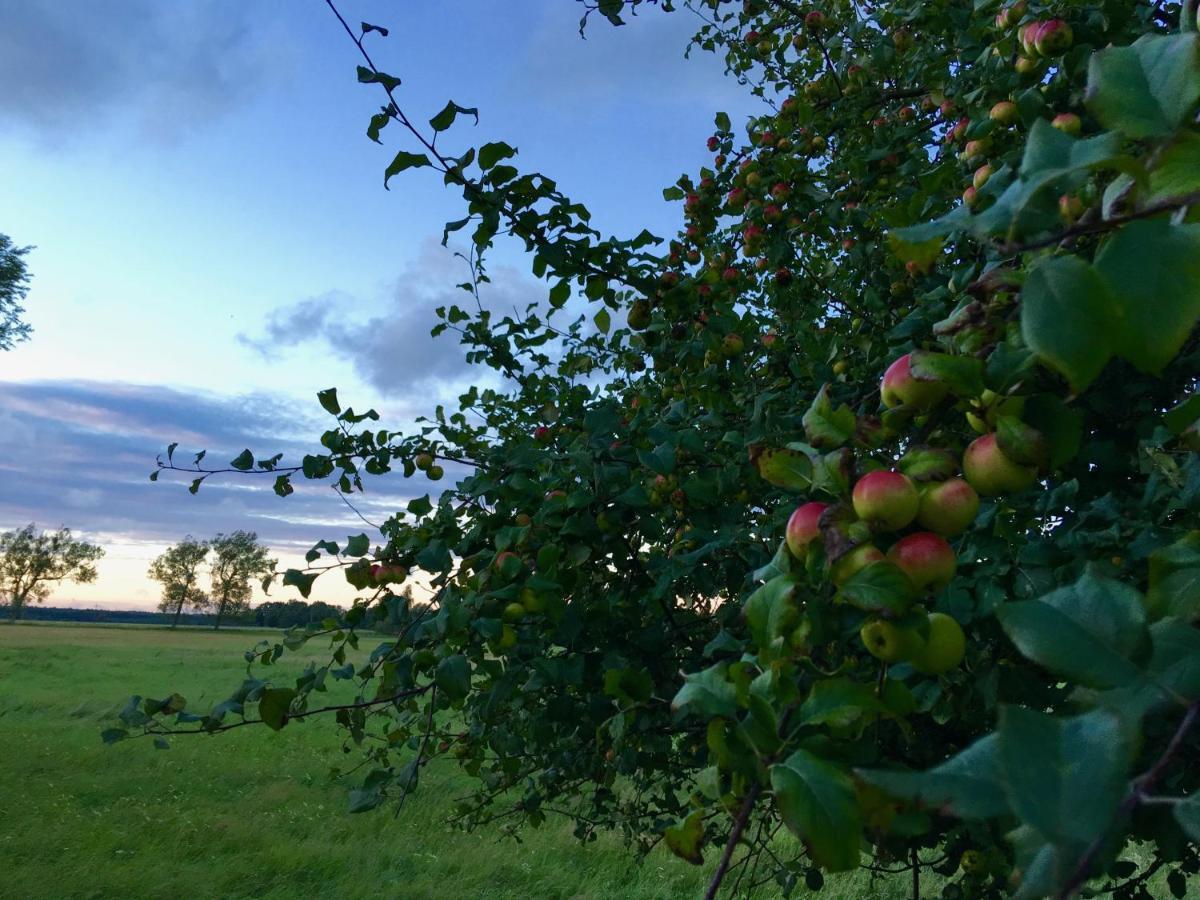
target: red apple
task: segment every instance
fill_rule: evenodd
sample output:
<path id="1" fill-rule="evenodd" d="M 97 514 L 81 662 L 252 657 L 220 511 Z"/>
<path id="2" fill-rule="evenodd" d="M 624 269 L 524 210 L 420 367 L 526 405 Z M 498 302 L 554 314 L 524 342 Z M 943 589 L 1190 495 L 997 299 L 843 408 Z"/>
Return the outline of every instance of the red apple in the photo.
<path id="1" fill-rule="evenodd" d="M 1051 123 L 1053 127 L 1071 136 L 1078 136 L 1082 130 L 1082 123 L 1078 115 L 1071 113 L 1063 113 L 1055 116 Z"/>
<path id="2" fill-rule="evenodd" d="M 1019 110 L 1016 104 L 1012 101 L 1005 100 L 997 103 L 992 107 L 989 113 L 989 118 L 996 123 L 1003 125 L 1009 125 L 1014 123 L 1018 120 L 1019 114 Z"/>
<path id="3" fill-rule="evenodd" d="M 1043 23 L 1032 38 L 1036 52 L 1043 57 L 1060 55 L 1070 48 L 1073 42 L 1073 33 L 1070 25 L 1060 19 L 1053 19 Z"/>
<path id="4" fill-rule="evenodd" d="M 878 470 L 864 475 L 855 485 L 852 492 L 853 509 L 859 518 L 885 529 L 894 531 L 903 528 L 915 519 L 919 506 L 919 496 L 911 480 L 901 473 L 883 470 Z"/>
<path id="5" fill-rule="evenodd" d="M 903 405 L 919 410 L 925 410 L 933 407 L 945 397 L 948 391 L 948 386 L 942 382 L 917 379 L 911 370 L 911 354 L 906 354 L 892 363 L 886 371 L 881 382 L 881 395 L 884 405 L 890 408 Z"/>
<path id="6" fill-rule="evenodd" d="M 794 511 L 789 518 L 786 530 L 786 542 L 789 549 L 796 558 L 803 558 L 807 552 L 808 545 L 820 536 L 819 519 L 824 510 L 828 508 L 828 504 L 813 501 L 803 504 Z"/>
<path id="7" fill-rule="evenodd" d="M 947 585 L 953 577 L 956 569 L 956 558 L 953 550 L 942 535 L 929 532 L 919 532 L 902 538 L 888 550 L 887 557 L 908 575 L 918 590 L 923 590 L 928 587 L 937 590 Z"/>
<path id="8" fill-rule="evenodd" d="M 964 474 L 971 487 L 983 496 L 996 496 L 1003 493 L 1024 491 L 1036 482 L 1036 468 L 1020 465 L 1007 458 L 1000 449 L 994 433 L 989 433 L 973 441 L 966 449 L 963 460 Z"/>
<path id="9" fill-rule="evenodd" d="M 974 520 L 978 512 L 980 503 L 978 495 L 968 482 L 961 478 L 953 478 L 927 486 L 921 495 L 917 519 L 918 523 L 929 530 L 945 536 L 954 536 L 964 531 Z"/>

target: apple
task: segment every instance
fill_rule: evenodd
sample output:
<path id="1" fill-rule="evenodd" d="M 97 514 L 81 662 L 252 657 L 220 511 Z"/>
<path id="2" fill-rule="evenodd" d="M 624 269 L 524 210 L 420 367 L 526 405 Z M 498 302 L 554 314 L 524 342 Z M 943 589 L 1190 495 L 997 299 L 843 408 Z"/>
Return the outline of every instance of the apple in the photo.
<path id="1" fill-rule="evenodd" d="M 1051 122 L 1052 126 L 1066 134 L 1073 136 L 1078 136 L 1082 130 L 1082 123 L 1080 117 L 1073 113 L 1062 113 L 1055 116 Z"/>
<path id="2" fill-rule="evenodd" d="M 930 409 L 942 400 L 948 392 L 948 386 L 942 382 L 917 379 L 911 370 L 911 354 L 905 354 L 893 362 L 886 371 L 881 382 L 881 398 L 886 407 L 891 408 L 902 405 L 908 406 L 918 410 Z"/>
<path id="3" fill-rule="evenodd" d="M 650 323 L 650 305 L 648 301 L 644 299 L 637 299 L 631 306 L 627 318 L 627 323 L 631 329 L 641 330 L 647 327 Z"/>
<path id="4" fill-rule="evenodd" d="M 893 622 L 877 619 L 867 620 L 860 630 L 860 637 L 868 651 L 874 656 L 884 662 L 893 663 L 907 660 L 922 651 L 924 645 L 919 635 L 914 630 L 901 628 Z"/>
<path id="5" fill-rule="evenodd" d="M 810 32 L 815 34 L 820 32 L 825 27 L 825 19 L 824 14 L 820 11 L 812 11 L 805 15 L 804 20 L 804 26 Z"/>
<path id="6" fill-rule="evenodd" d="M 526 613 L 526 608 L 519 602 L 511 602 L 504 607 L 502 614 L 502 619 L 506 622 L 514 623 L 523 619 Z"/>
<path id="7" fill-rule="evenodd" d="M 866 474 L 855 483 L 852 493 L 853 508 L 859 518 L 887 530 L 895 531 L 905 527 L 915 519 L 919 506 L 919 496 L 913 482 L 906 476 L 895 471 L 878 470 Z"/>
<path id="8" fill-rule="evenodd" d="M 1053 19 L 1043 23 L 1032 37 L 1037 54 L 1044 57 L 1061 55 L 1073 44 L 1073 33 L 1070 25 L 1060 19 Z"/>
<path id="9" fill-rule="evenodd" d="M 910 659 L 913 667 L 923 674 L 939 675 L 961 664 L 965 654 L 965 634 L 955 619 L 943 613 L 934 612 L 928 616 L 929 633 L 922 648 Z"/>
<path id="10" fill-rule="evenodd" d="M 953 478 L 928 486 L 921 494 L 917 520 L 920 525 L 943 536 L 953 536 L 961 533 L 973 522 L 978 512 L 980 503 L 978 495 L 968 482 L 961 478 Z"/>
<path id="11" fill-rule="evenodd" d="M 402 565 L 392 564 L 377 564 L 371 565 L 370 570 L 371 581 L 374 586 L 382 586 L 394 583 L 402 583 L 408 576 L 408 569 Z"/>
<path id="12" fill-rule="evenodd" d="M 969 186 L 963 191 L 962 200 L 965 206 L 969 208 L 974 207 L 978 202 L 978 196 L 977 189 L 973 186 Z"/>
<path id="13" fill-rule="evenodd" d="M 551 441 L 552 435 L 551 430 L 546 426 L 542 425 L 535 428 L 533 434 L 534 441 L 540 444 L 547 444 Z"/>
<path id="14" fill-rule="evenodd" d="M 496 641 L 497 649 L 503 652 L 511 649 L 516 646 L 518 637 L 516 630 L 511 624 L 503 624 L 500 637 Z"/>
<path id="15" fill-rule="evenodd" d="M 1036 482 L 1036 471 L 1035 467 L 1019 465 L 1007 458 L 1000 449 L 994 432 L 978 438 L 967 447 L 963 460 L 963 469 L 967 482 L 982 496 L 996 496 L 1003 493 L 1024 491 Z"/>
<path id="16" fill-rule="evenodd" d="M 511 551 L 503 551 L 494 558 L 494 567 L 498 570 L 502 570 L 509 559 L 515 559 L 520 561 L 520 557 L 515 553 Z"/>
<path id="17" fill-rule="evenodd" d="M 1030 75 L 1036 73 L 1038 66 L 1037 61 L 1027 56 L 1019 56 L 1014 64 L 1014 68 L 1017 73 L 1021 75 Z"/>
<path id="18" fill-rule="evenodd" d="M 884 560 L 886 556 L 872 544 L 860 544 L 841 556 L 831 567 L 830 573 L 832 582 L 839 587 L 860 570 L 874 563 Z"/>
<path id="19" fill-rule="evenodd" d="M 796 558 L 801 559 L 806 555 L 808 546 L 814 540 L 820 537 L 819 520 L 822 513 L 828 508 L 828 504 L 814 501 L 799 506 L 790 516 L 786 528 L 786 542 L 789 549 Z"/>
<path id="20" fill-rule="evenodd" d="M 419 453 L 414 458 L 414 464 L 418 470 L 427 470 L 434 464 L 434 459 L 432 455 L 428 453 Z"/>
<path id="21" fill-rule="evenodd" d="M 1009 125 L 1014 123 L 1018 120 L 1019 114 L 1019 110 L 1015 102 L 1008 100 L 998 102 L 991 107 L 989 114 L 990 119 L 1000 125 Z"/>
<path id="22" fill-rule="evenodd" d="M 524 587 L 521 591 L 519 597 L 519 605 L 528 613 L 539 613 L 545 610 L 545 602 L 544 598 L 529 587 Z"/>
<path id="23" fill-rule="evenodd" d="M 982 188 L 988 181 L 994 172 L 994 170 L 991 164 L 984 164 L 975 171 L 972 182 L 972 187 L 977 190 Z"/>
<path id="24" fill-rule="evenodd" d="M 429 480 L 434 481 L 440 480 L 444 474 L 444 470 L 442 466 L 434 464 L 430 466 L 426 470 L 426 474 Z"/>
<path id="25" fill-rule="evenodd" d="M 927 531 L 915 533 L 902 538 L 889 549 L 887 557 L 908 575 L 918 590 L 928 588 L 939 590 L 951 581 L 956 569 L 956 558 L 953 550 L 942 535 Z"/>

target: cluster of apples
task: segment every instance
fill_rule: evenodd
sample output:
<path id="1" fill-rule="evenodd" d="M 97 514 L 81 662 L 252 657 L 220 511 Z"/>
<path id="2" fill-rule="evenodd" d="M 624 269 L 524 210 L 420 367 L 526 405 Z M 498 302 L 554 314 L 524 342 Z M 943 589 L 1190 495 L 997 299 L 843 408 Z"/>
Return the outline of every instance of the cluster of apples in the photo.
<path id="1" fill-rule="evenodd" d="M 500 617 L 503 623 L 500 634 L 492 643 L 496 652 L 503 653 L 515 647 L 518 641 L 517 625 L 529 615 L 544 613 L 546 606 L 544 597 L 527 585 L 520 589 L 517 599 L 509 602 L 500 609 Z M 499 577 L 517 579 L 527 574 L 527 566 L 519 554 L 506 550 L 497 554 L 493 561 L 493 567 Z"/>
<path id="2" fill-rule="evenodd" d="M 418 470 L 423 471 L 430 480 L 435 481 L 439 480 L 444 476 L 444 471 L 443 467 L 436 463 L 434 457 L 429 453 L 423 452 L 416 455 L 413 460 L 414 464 Z"/>

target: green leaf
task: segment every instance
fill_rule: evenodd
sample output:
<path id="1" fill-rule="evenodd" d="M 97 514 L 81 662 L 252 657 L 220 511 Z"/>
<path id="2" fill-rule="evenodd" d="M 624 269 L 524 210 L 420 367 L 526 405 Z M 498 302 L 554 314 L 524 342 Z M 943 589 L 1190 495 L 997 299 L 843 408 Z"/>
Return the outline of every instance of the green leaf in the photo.
<path id="1" fill-rule="evenodd" d="M 293 586 L 297 587 L 303 597 L 308 598 L 311 592 L 313 582 L 315 581 L 319 573 L 305 573 L 296 569 L 288 569 L 284 574 L 282 581 L 283 586 Z"/>
<path id="2" fill-rule="evenodd" d="M 387 125 L 392 117 L 386 112 L 381 112 L 373 115 L 369 122 L 368 128 L 366 133 L 369 139 L 377 143 L 381 143 L 380 136 L 381 132 Z"/>
<path id="3" fill-rule="evenodd" d="M 1182 433 L 1193 424 L 1200 420 L 1200 393 L 1192 393 L 1188 397 L 1166 412 L 1163 417 L 1165 423 L 1173 435 L 1178 435 Z"/>
<path id="4" fill-rule="evenodd" d="M 478 152 L 478 164 L 481 170 L 488 170 L 501 160 L 515 156 L 517 151 L 507 143 L 501 142 L 490 142 L 482 145 Z"/>
<path id="5" fill-rule="evenodd" d="M 983 377 L 984 365 L 983 360 L 970 356 L 962 356 L 922 351 L 913 351 L 910 364 L 913 376 L 919 380 L 940 381 L 946 383 L 954 394 L 964 397 L 978 397 L 985 388 Z"/>
<path id="6" fill-rule="evenodd" d="M 1082 392 L 1099 374 L 1113 353 L 1112 345 L 1119 318 L 1115 302 L 1107 282 L 1089 265 L 1075 256 L 1050 258 L 1032 270 L 1022 291 L 1021 324 L 1024 340 L 1042 362 L 1065 377 L 1076 393 Z"/>
<path id="7" fill-rule="evenodd" d="M 756 459 L 755 463 L 761 477 L 771 484 L 795 491 L 802 491 L 811 487 L 813 466 L 811 459 L 803 452 L 786 448 L 765 449 Z"/>
<path id="8" fill-rule="evenodd" d="M 387 73 L 376 71 L 361 65 L 357 67 L 357 78 L 360 83 L 377 83 L 382 85 L 389 91 L 393 90 L 401 85 L 400 79 Z"/>
<path id="9" fill-rule="evenodd" d="M 1115 300 L 1118 318 L 1112 327 L 1112 345 L 1115 351 L 1144 372 L 1157 374 L 1176 356 L 1200 316 L 1200 225 L 1173 225 L 1166 219 L 1150 219 L 1127 224 L 1102 246 L 1096 257 L 1095 269 L 1106 279 Z"/>
<path id="10" fill-rule="evenodd" d="M 722 662 L 700 672 L 686 675 L 684 684 L 677 693 L 672 702 L 672 709 L 681 714 L 696 714 L 706 718 L 719 716 L 730 718 L 737 712 L 737 699 L 736 688 L 728 679 L 727 665 Z"/>
<path id="11" fill-rule="evenodd" d="M 1149 562 L 1149 580 L 1145 604 L 1155 617 L 1166 615 L 1192 621 L 1200 616 L 1200 531 L 1193 531 L 1180 540 L 1151 554 Z"/>
<path id="12" fill-rule="evenodd" d="M 1149 177 L 1149 189 L 1144 200 L 1148 203 L 1192 194 L 1200 190 L 1200 135 L 1192 131 L 1184 131 L 1179 133 L 1163 153 Z"/>
<path id="13" fill-rule="evenodd" d="M 801 420 L 809 442 L 815 447 L 822 449 L 830 449 L 842 446 L 853 438 L 857 424 L 856 416 L 850 408 L 844 404 L 834 409 L 829 396 L 829 386 L 824 384 Z"/>
<path id="14" fill-rule="evenodd" d="M 1161 137 L 1170 134 L 1184 122 L 1200 97 L 1200 39 L 1194 32 L 1174 35 L 1145 35 L 1129 46 L 1108 48 L 1095 53 L 1090 59 L 1085 102 L 1092 113 L 1107 128 L 1116 129 L 1133 138 Z"/>
<path id="15" fill-rule="evenodd" d="M 1115 812 L 1125 794 L 1127 773 L 1135 751 L 1136 733 L 1117 713 L 1103 709 L 1067 719 L 1020 707 L 1001 707 L 998 731 L 1001 765 L 1012 810 L 1021 820 L 1052 841 L 1085 846 L 1108 830 Z"/>
<path id="16" fill-rule="evenodd" d="M 608 310 L 603 308 L 598 311 L 594 317 L 594 322 L 598 330 L 604 334 L 608 333 L 611 323 L 611 319 Z"/>
<path id="17" fill-rule="evenodd" d="M 726 112 L 717 112 L 715 116 L 714 123 L 717 130 L 723 132 L 729 132 L 731 129 L 731 125 L 730 118 Z"/>
<path id="18" fill-rule="evenodd" d="M 840 589 L 841 596 L 855 607 L 868 612 L 901 615 L 909 609 L 916 592 L 914 585 L 907 575 L 895 564 L 885 559 L 863 567 L 843 583 Z"/>
<path id="19" fill-rule="evenodd" d="M 125 739 L 129 736 L 128 730 L 121 728 L 108 728 L 101 731 L 101 737 L 104 744 L 112 744 Z"/>
<path id="20" fill-rule="evenodd" d="M 806 725 L 828 725 L 839 729 L 851 726 L 865 715 L 886 714 L 890 711 L 875 694 L 871 687 L 847 677 L 820 679 L 815 684 L 800 710 L 801 721 Z"/>
<path id="21" fill-rule="evenodd" d="M 407 511 L 414 516 L 418 517 L 428 514 L 433 508 L 429 495 L 424 495 L 421 497 L 411 499 L 407 505 Z"/>
<path id="22" fill-rule="evenodd" d="M 338 400 L 336 388 L 330 388 L 318 392 L 317 397 L 320 404 L 324 410 L 332 415 L 337 415 L 342 411 Z"/>
<path id="23" fill-rule="evenodd" d="M 428 122 L 435 131 L 441 132 L 451 128 L 459 113 L 474 116 L 475 124 L 478 125 L 479 117 L 477 108 L 465 108 L 452 101 L 448 101 L 445 107 Z"/>
<path id="24" fill-rule="evenodd" d="M 755 644 L 760 650 L 771 647 L 774 641 L 787 635 L 795 625 L 800 613 L 794 599 L 796 583 L 790 576 L 781 575 L 773 578 L 753 592 L 744 605 L 743 612 Z"/>
<path id="25" fill-rule="evenodd" d="M 909 799 L 928 809 L 932 809 L 963 819 L 986 819 L 1005 815 L 1009 809 L 1000 765 L 998 736 L 990 733 L 948 760 L 925 772 L 877 770 L 859 770 L 856 774 L 864 781 L 899 799 Z"/>
<path id="26" fill-rule="evenodd" d="M 999 415 L 996 421 L 997 444 L 1005 457 L 1019 464 L 1044 467 L 1048 460 L 1048 450 L 1046 438 L 1041 432 L 1026 423 L 1016 416 L 1010 415 Z"/>
<path id="27" fill-rule="evenodd" d="M 699 865 L 703 863 L 702 849 L 704 836 L 704 810 L 697 809 L 678 825 L 669 827 L 664 831 L 664 840 L 670 850 L 677 856 L 694 865 Z"/>
<path id="28" fill-rule="evenodd" d="M 370 788 L 350 790 L 348 800 L 348 813 L 358 813 L 368 811 L 377 807 L 383 802 L 384 796 L 381 790 L 377 785 Z"/>
<path id="29" fill-rule="evenodd" d="M 858 867 L 862 834 L 862 821 L 851 779 L 845 772 L 826 761 L 804 750 L 798 750 L 785 760 L 770 767 L 770 778 L 776 806 L 784 822 L 804 843 L 814 863 L 829 871 L 848 871 Z"/>
<path id="30" fill-rule="evenodd" d="M 1060 468 L 1076 456 L 1081 445 L 1082 437 L 1083 413 L 1070 406 L 1054 394 L 1042 393 L 1027 398 L 1021 413 L 1022 420 L 1035 429 L 1043 436 L 1047 455 L 1047 465 L 1050 470 Z"/>
<path id="31" fill-rule="evenodd" d="M 370 540 L 364 532 L 348 538 L 344 552 L 346 556 L 357 557 L 363 556 L 370 550 Z"/>
<path id="32" fill-rule="evenodd" d="M 1078 581 L 1034 600 L 1006 604 L 997 610 L 997 616 L 1006 633 L 1024 656 L 1055 672 L 1087 686 L 1101 688 L 1122 686 L 1136 681 L 1142 673 L 1128 658 L 1143 647 L 1148 639 L 1145 608 L 1139 591 L 1112 579 L 1096 575 L 1090 567 Z"/>
<path id="33" fill-rule="evenodd" d="M 470 691 L 471 683 L 471 668 L 469 660 L 460 653 L 446 658 L 440 661 L 435 672 L 435 682 L 439 690 L 443 692 L 451 701 L 458 701 L 464 699 Z"/>
<path id="34" fill-rule="evenodd" d="M 426 154 L 417 154 L 405 151 L 399 151 L 385 170 L 384 184 L 386 189 L 390 178 L 408 169 L 416 167 L 427 167 L 431 164 Z"/>
<path id="35" fill-rule="evenodd" d="M 275 731 L 281 730 L 287 722 L 287 716 L 293 701 L 298 693 L 293 689 L 285 689 L 265 688 L 259 698 L 259 716 L 268 727 Z"/>
<path id="36" fill-rule="evenodd" d="M 249 449 L 244 449 L 235 459 L 230 462 L 231 467 L 240 471 L 247 471 L 254 467 L 254 459 L 253 455 Z"/>
<path id="37" fill-rule="evenodd" d="M 1200 841 L 1200 794 L 1194 794 L 1183 799 L 1174 806 L 1174 813 L 1177 821 L 1192 841 Z"/>

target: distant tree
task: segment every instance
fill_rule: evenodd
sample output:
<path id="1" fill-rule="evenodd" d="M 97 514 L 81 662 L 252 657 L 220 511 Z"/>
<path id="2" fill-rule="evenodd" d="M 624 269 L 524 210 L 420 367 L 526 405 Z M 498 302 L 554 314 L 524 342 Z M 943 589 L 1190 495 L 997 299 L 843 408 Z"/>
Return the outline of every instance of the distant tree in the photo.
<path id="1" fill-rule="evenodd" d="M 228 534 L 218 534 L 209 544 L 214 554 L 210 572 L 211 584 L 211 603 L 215 607 L 216 617 L 214 628 L 218 629 L 225 616 L 237 615 L 248 610 L 253 589 L 251 581 L 271 575 L 278 561 L 268 557 L 268 548 L 258 543 L 256 533 L 239 530 Z"/>
<path id="2" fill-rule="evenodd" d="M 178 544 L 169 548 L 153 561 L 148 571 L 149 577 L 161 584 L 164 590 L 158 609 L 165 613 L 174 613 L 171 627 L 176 628 L 185 606 L 198 610 L 206 608 L 209 604 L 209 597 L 198 585 L 198 573 L 209 552 L 208 542 L 198 541 L 189 535 Z"/>
<path id="3" fill-rule="evenodd" d="M 57 531 L 37 533 L 34 523 L 30 523 L 21 529 L 0 533 L 0 592 L 8 597 L 9 618 L 15 620 L 21 617 L 23 609 L 30 602 L 42 603 L 55 585 L 66 581 L 85 583 L 93 582 L 98 574 L 93 563 L 105 554 L 102 548 L 72 537 L 69 528 L 63 527 Z M 0 337 L 4 333 L 0 325 Z"/>
<path id="4" fill-rule="evenodd" d="M 254 611 L 253 622 L 259 626 L 273 628 L 287 628 L 306 625 L 332 618 L 340 623 L 344 622 L 345 610 L 339 607 L 319 601 L 309 603 L 295 599 L 287 601 L 267 601 L 256 607 Z"/>
<path id="5" fill-rule="evenodd" d="M 29 282 L 24 256 L 32 248 L 15 246 L 7 235 L 0 234 L 0 350 L 9 350 L 19 341 L 27 340 L 32 328 L 20 318 L 25 309 L 21 304 L 27 294 Z"/>

